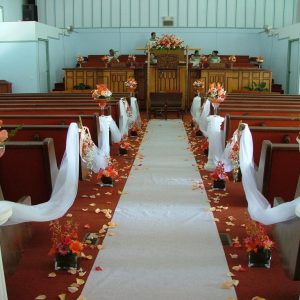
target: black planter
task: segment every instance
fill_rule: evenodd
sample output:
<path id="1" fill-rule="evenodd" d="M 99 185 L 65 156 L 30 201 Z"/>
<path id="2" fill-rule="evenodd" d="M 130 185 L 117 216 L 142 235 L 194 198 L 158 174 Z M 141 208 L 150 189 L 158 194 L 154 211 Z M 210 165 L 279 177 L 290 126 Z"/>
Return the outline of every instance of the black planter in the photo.
<path id="1" fill-rule="evenodd" d="M 225 192 L 226 188 L 225 180 L 219 179 L 215 180 L 214 179 L 213 185 L 213 189 L 216 190 L 224 190 Z"/>
<path id="2" fill-rule="evenodd" d="M 122 155 L 128 154 L 128 150 L 124 148 L 119 148 L 119 154 Z"/>
<path id="3" fill-rule="evenodd" d="M 69 253 L 65 255 L 61 255 L 57 254 L 55 257 L 55 270 L 65 270 L 74 269 L 78 269 L 78 257 L 76 254 L 72 253 Z"/>
<path id="4" fill-rule="evenodd" d="M 260 248 L 256 251 L 258 252 L 250 251 L 248 254 L 248 267 L 259 267 L 270 268 L 271 258 L 271 250 L 266 249 L 262 248 Z"/>
<path id="5" fill-rule="evenodd" d="M 101 187 L 106 186 L 113 187 L 113 179 L 110 177 L 109 177 L 102 175 L 100 183 L 99 183 Z"/>
<path id="6" fill-rule="evenodd" d="M 130 132 L 130 136 L 135 137 L 139 136 L 138 135 L 137 131 L 133 131 L 131 130 Z"/>
<path id="7" fill-rule="evenodd" d="M 199 131 L 196 131 L 195 135 L 198 137 L 201 136 L 203 136 L 203 132 L 202 134 L 201 130 L 197 130 Z"/>

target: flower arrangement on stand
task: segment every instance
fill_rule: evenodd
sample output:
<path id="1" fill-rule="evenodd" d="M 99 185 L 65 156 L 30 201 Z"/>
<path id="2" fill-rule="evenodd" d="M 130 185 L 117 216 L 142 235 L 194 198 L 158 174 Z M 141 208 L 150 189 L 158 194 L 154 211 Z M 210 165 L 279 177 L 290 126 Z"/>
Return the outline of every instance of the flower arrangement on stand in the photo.
<path id="1" fill-rule="evenodd" d="M 49 229 L 52 236 L 51 238 L 52 246 L 48 254 L 55 256 L 55 270 L 66 269 L 78 269 L 78 257 L 80 256 L 83 249 L 83 244 L 78 239 L 78 235 L 77 231 L 78 227 L 78 224 L 73 223 L 72 217 L 67 216 L 66 220 L 61 224 L 59 220 L 51 221 L 49 224 Z"/>
<path id="2" fill-rule="evenodd" d="M 133 96 L 135 89 L 136 91 L 137 85 L 137 81 L 134 79 L 136 78 L 130 77 L 127 79 L 128 80 L 124 82 L 124 84 L 130 93 L 132 97 L 132 94 Z"/>
<path id="3" fill-rule="evenodd" d="M 236 60 L 236 56 L 232 55 L 230 56 L 229 56 L 228 60 L 230 64 L 231 69 L 232 68 L 237 59 Z"/>
<path id="4" fill-rule="evenodd" d="M 135 67 L 136 57 L 135 55 L 131 54 L 129 54 L 128 57 L 128 63 L 132 69 L 133 68 Z"/>
<path id="5" fill-rule="evenodd" d="M 0 132 L 0 157 L 2 157 L 4 155 L 5 151 L 5 143 L 4 143 L 8 138 L 8 134 L 7 130 L 3 129 Z M 0 128 L 2 127 L 3 123 L 2 119 L 1 121 L 0 119 Z"/>
<path id="6" fill-rule="evenodd" d="M 204 65 L 208 60 L 207 56 L 203 55 L 200 56 L 201 68 L 204 68 Z"/>
<path id="7" fill-rule="evenodd" d="M 82 67 L 82 63 L 86 62 L 85 61 L 84 57 L 82 56 L 78 56 L 77 59 L 77 64 L 78 62 L 80 69 Z"/>
<path id="8" fill-rule="evenodd" d="M 110 161 L 105 169 L 100 169 L 97 175 L 97 179 L 101 179 L 99 183 L 101 187 L 106 186 L 108 186 L 113 187 L 114 179 L 118 176 L 118 172 L 111 161 Z"/>
<path id="9" fill-rule="evenodd" d="M 213 190 L 226 190 L 226 187 L 225 180 L 229 178 L 228 177 L 224 169 L 224 163 L 223 163 L 220 161 L 218 161 L 217 165 L 214 171 L 211 175 L 211 177 L 213 180 Z"/>
<path id="10" fill-rule="evenodd" d="M 274 242 L 270 238 L 266 232 L 265 227 L 261 224 L 253 220 L 249 220 L 249 221 L 246 225 L 246 231 L 248 235 L 244 240 L 244 244 L 248 253 L 248 267 L 263 267 L 270 268 L 271 255 L 271 251 L 274 247 Z"/>
<path id="11" fill-rule="evenodd" d="M 214 83 L 210 83 L 210 87 L 207 93 L 207 96 L 212 105 L 214 109 L 214 115 L 216 115 L 217 109 L 221 103 L 225 100 L 226 92 L 223 87 L 221 83 L 217 82 L 218 83 L 212 82 Z"/>
<path id="12" fill-rule="evenodd" d="M 205 87 L 204 81 L 200 79 L 197 80 L 196 79 L 193 83 L 193 86 L 198 96 L 200 96 L 200 92 L 204 90 L 204 85 Z"/>
<path id="13" fill-rule="evenodd" d="M 120 140 L 122 141 L 119 144 L 119 153 L 120 155 L 124 155 L 128 154 L 128 151 L 130 144 L 124 140 Z"/>
<path id="14" fill-rule="evenodd" d="M 261 66 L 264 61 L 264 57 L 262 56 L 257 56 L 256 59 L 257 64 L 258 62 L 258 67 L 261 68 Z"/>
<path id="15" fill-rule="evenodd" d="M 99 106 L 101 111 L 101 115 L 105 114 L 104 113 L 104 110 L 107 104 L 112 95 L 112 92 L 107 88 L 105 84 L 97 84 L 96 87 L 98 87 L 94 90 L 92 90 L 92 96 Z"/>

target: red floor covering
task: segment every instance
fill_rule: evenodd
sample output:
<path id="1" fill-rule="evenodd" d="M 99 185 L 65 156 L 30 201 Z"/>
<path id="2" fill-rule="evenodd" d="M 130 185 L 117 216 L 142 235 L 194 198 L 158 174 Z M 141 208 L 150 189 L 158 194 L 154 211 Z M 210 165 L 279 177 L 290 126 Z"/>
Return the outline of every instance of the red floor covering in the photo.
<path id="1" fill-rule="evenodd" d="M 50 247 L 49 222 L 32 224 L 33 237 L 24 250 L 21 260 L 15 273 L 6 279 L 9 300 L 25 300 L 34 299 L 39 295 L 46 295 L 48 299 L 60 299 L 57 295 L 66 294 L 66 300 L 78 299 L 82 286 L 73 294 L 68 291 L 68 286 L 75 282 L 79 276 L 69 274 L 65 271 L 56 271 L 56 278 L 49 278 L 48 274 L 54 271 L 54 258 L 47 255 Z M 241 264 L 247 270 L 243 272 L 231 271 L 237 276 L 233 277 L 239 280 L 239 284 L 236 288 L 238 300 L 249 300 L 256 296 L 271 300 L 297 300 L 300 292 L 300 282 L 289 280 L 283 270 L 276 248 L 272 253 L 271 269 L 247 268 L 247 255 L 244 248 L 235 248 L 231 246 L 223 246 L 226 255 L 229 267 Z M 79 183 L 78 195 L 74 204 L 68 213 L 72 213 L 74 220 L 79 223 L 79 236 L 83 236 L 88 232 L 98 232 L 102 226 L 110 221 L 102 213 L 96 214 L 94 210 L 98 208 L 103 209 L 108 208 L 114 210 L 117 204 L 128 174 L 142 138 L 141 132 L 138 139 L 130 139 L 133 147 L 127 157 L 116 156 L 116 149 L 113 149 L 112 156 L 117 159 L 120 173 L 118 181 L 113 188 L 107 187 L 100 188 L 95 177 L 90 181 L 84 181 Z M 245 229 L 242 225 L 246 223 L 246 202 L 241 183 L 227 182 L 227 192 L 210 191 L 211 180 L 207 177 L 208 172 L 200 170 L 212 207 L 221 206 L 230 207 L 214 213 L 214 217 L 220 220 L 216 222 L 219 232 L 228 232 L 231 238 L 239 237 L 240 242 L 245 236 Z M 195 155 L 198 166 L 202 166 L 207 159 L 200 149 L 200 144 L 204 142 L 202 137 L 196 137 L 190 126 L 190 118 L 186 117 L 185 122 L 191 145 L 191 150 Z M 94 259 L 88 260 L 80 258 L 80 266 L 87 273 L 82 277 L 85 281 L 92 266 Z M 98 252 L 97 248 L 92 249 L 87 247 L 84 251 L 85 255 L 91 255 L 95 258 Z M 230 216 L 232 221 L 234 226 L 225 225 Z M 238 254 L 238 258 L 232 259 L 229 254 Z M 89 230 L 83 227 L 89 223 Z M 88 208 L 88 211 L 83 211 L 82 208 Z M 98 243 L 102 244 L 103 236 Z M 92 207 L 90 203 L 97 204 Z M 111 191 L 111 195 L 105 193 Z M 92 197 L 81 197 L 87 195 Z M 97 193 L 102 194 L 97 197 Z M 127 300 L 136 300 L 134 299 L 123 299 Z M 98 298 L 101 299 L 101 293 Z"/>

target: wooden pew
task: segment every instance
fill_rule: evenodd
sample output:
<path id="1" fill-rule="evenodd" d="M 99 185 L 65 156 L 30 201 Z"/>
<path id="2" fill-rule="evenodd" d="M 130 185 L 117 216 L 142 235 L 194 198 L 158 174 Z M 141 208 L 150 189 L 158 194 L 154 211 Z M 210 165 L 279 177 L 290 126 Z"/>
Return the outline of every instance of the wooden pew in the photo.
<path id="1" fill-rule="evenodd" d="M 273 143 L 267 140 L 263 140 L 257 174 L 257 178 L 258 188 L 271 204 L 275 196 L 282 197 L 288 201 L 293 200 L 300 172 L 300 161 L 299 144 L 289 144 Z"/>
<path id="2" fill-rule="evenodd" d="M 274 101 L 278 100 L 280 101 L 284 100 L 288 101 L 289 100 L 293 100 L 300 101 L 300 95 L 294 95 L 280 94 L 276 94 L 252 93 L 228 93 L 226 96 L 226 100 L 231 100 L 236 99 L 243 100 L 260 99 L 265 101 L 270 100 Z"/>
<path id="3" fill-rule="evenodd" d="M 3 120 L 5 126 L 16 124 L 38 125 L 68 125 L 73 122 L 79 123 L 79 117 L 81 117 L 84 126 L 86 126 L 90 129 L 91 136 L 95 144 L 99 146 L 98 138 L 99 130 L 99 119 L 98 121 L 99 116 L 98 114 L 84 115 L 33 115 L 27 114 L 29 115 L 0 115 L 0 119 Z M 17 137 L 22 133 L 21 129 L 16 137 Z"/>
<path id="4" fill-rule="evenodd" d="M 287 274 L 291 280 L 300 280 L 300 220 L 297 216 L 296 218 L 289 221 L 279 223 L 274 225 L 273 233 L 273 237 L 277 245 L 284 268 Z M 274 206 L 280 205 L 285 202 L 283 198 L 279 197 L 275 197 L 274 202 Z M 299 178 L 294 198 L 300 197 L 300 175 Z"/>
<path id="5" fill-rule="evenodd" d="M 226 141 L 230 139 L 234 132 L 238 127 L 240 121 L 242 121 L 250 126 L 254 126 L 259 127 L 257 126 L 276 127 L 298 127 L 300 131 L 300 120 L 293 117 L 285 116 L 264 116 L 266 115 L 258 116 L 251 116 L 235 115 L 231 115 L 227 114 L 223 123 L 223 125 L 225 140 Z"/>
<path id="6" fill-rule="evenodd" d="M 0 226 L 0 240 L 4 272 L 6 277 L 12 275 L 15 271 L 25 247 L 32 235 L 31 223 L 23 223 L 14 225 L 6 226 Z M 16 202 L 22 204 L 31 205 L 31 200 L 30 196 L 24 196 Z M 1 186 L 0 187 L 0 201 L 5 200 L 3 196 Z"/>
<path id="7" fill-rule="evenodd" d="M 0 158 L 0 182 L 5 200 L 17 201 L 24 195 L 30 195 L 32 204 L 36 204 L 45 202 L 49 200 L 57 176 L 58 170 L 53 139 L 51 138 L 47 138 L 41 142 L 7 142 L 5 154 Z"/>

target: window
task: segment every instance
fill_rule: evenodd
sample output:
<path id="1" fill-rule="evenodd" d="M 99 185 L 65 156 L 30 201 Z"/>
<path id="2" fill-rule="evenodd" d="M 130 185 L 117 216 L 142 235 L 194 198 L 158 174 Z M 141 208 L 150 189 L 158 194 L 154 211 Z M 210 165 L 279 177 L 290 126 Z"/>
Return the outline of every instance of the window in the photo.
<path id="1" fill-rule="evenodd" d="M 4 22 L 4 19 L 3 8 L 4 7 L 0 6 L 0 22 Z"/>

